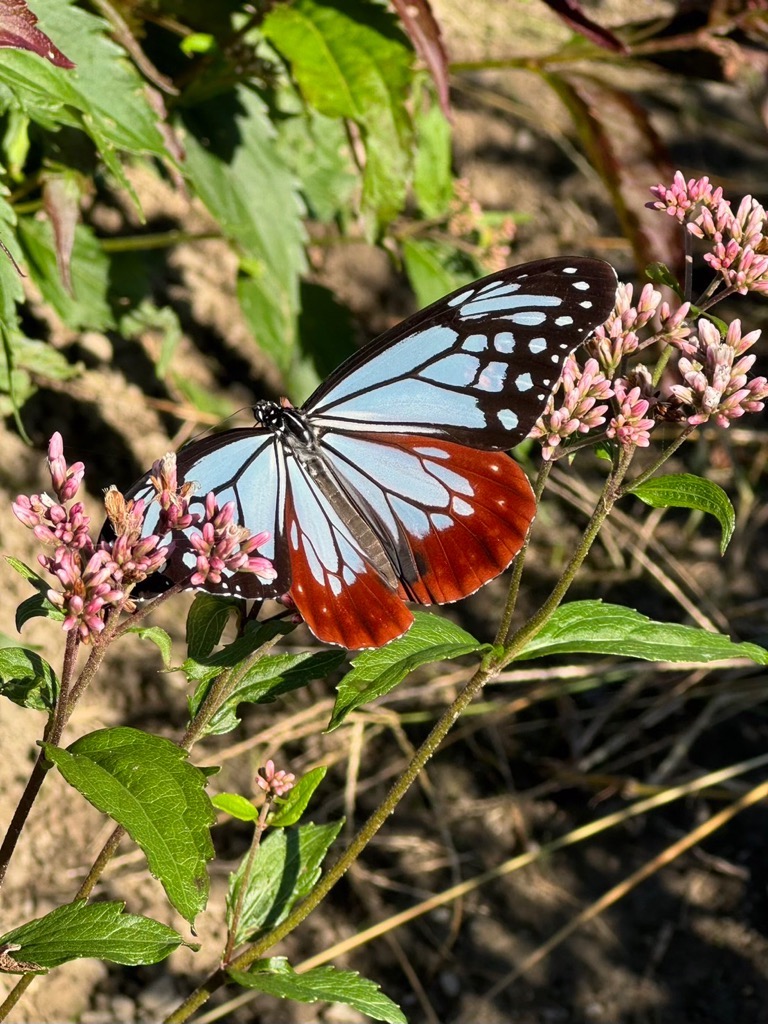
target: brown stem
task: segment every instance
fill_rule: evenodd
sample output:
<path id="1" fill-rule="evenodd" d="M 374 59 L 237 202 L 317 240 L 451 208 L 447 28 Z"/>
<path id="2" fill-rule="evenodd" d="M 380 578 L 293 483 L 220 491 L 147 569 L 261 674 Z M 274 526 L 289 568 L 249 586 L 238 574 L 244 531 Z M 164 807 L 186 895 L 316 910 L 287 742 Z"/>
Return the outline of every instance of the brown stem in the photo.
<path id="1" fill-rule="evenodd" d="M 267 817 L 272 805 L 272 798 L 268 795 L 261 808 L 258 820 L 255 826 L 254 834 L 244 871 L 240 883 L 225 950 L 222 959 L 223 965 L 228 965 L 232 958 L 246 893 L 249 889 L 256 856 L 259 848 L 262 836 L 267 826 Z"/>

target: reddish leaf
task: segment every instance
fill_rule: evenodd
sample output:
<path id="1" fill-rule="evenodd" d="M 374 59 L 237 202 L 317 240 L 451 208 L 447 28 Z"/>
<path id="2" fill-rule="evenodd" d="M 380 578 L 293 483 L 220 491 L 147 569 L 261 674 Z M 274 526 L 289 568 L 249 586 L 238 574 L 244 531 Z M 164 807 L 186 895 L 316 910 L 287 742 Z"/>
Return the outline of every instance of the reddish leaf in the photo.
<path id="1" fill-rule="evenodd" d="M 72 175 L 51 173 L 43 181 L 43 194 L 44 206 L 52 226 L 55 240 L 57 265 L 63 285 L 69 294 L 73 294 L 71 275 L 71 257 L 74 244 L 75 230 L 80 214 L 79 208 L 80 192 L 77 182 Z"/>
<path id="2" fill-rule="evenodd" d="M 435 83 L 441 108 L 446 117 L 450 119 L 450 106 L 448 80 L 448 60 L 439 25 L 432 11 L 429 0 L 392 0 L 392 5 L 396 11 L 417 53 L 428 69 Z"/>
<path id="3" fill-rule="evenodd" d="M 626 45 L 611 32 L 591 20 L 583 11 L 577 0 L 544 0 L 544 3 L 575 31 L 583 35 L 599 46 L 617 52 L 628 52 Z"/>
<path id="4" fill-rule="evenodd" d="M 666 148 L 648 119 L 646 111 L 629 95 L 595 78 L 571 75 L 567 78 L 547 73 L 546 78 L 568 108 L 590 161 L 602 178 L 610 194 L 625 236 L 631 242 L 638 264 L 643 267 L 651 262 L 661 261 L 678 273 L 682 272 L 684 257 L 683 235 L 676 220 L 646 209 L 650 184 L 671 179 L 673 170 Z"/>
<path id="5" fill-rule="evenodd" d="M 0 0 L 0 47 L 21 49 L 34 52 L 56 66 L 67 69 L 75 68 L 75 64 L 58 49 L 46 34 L 36 27 L 38 19 L 27 5 L 26 0 Z"/>

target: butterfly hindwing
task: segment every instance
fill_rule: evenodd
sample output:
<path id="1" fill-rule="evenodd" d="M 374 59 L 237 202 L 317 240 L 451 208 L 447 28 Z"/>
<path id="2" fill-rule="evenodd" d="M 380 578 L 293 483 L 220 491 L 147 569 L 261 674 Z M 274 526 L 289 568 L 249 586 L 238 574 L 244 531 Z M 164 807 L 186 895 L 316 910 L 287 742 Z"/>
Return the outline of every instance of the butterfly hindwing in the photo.
<path id="1" fill-rule="evenodd" d="M 324 451 L 336 477 L 386 542 L 401 583 L 409 599 L 424 604 L 453 602 L 470 594 L 505 570 L 521 547 L 535 513 L 535 503 L 530 485 L 521 468 L 504 453 L 482 452 L 440 439 L 404 435 L 350 434 L 332 433 L 324 436 Z"/>
<path id="2" fill-rule="evenodd" d="M 316 391 L 305 406 L 308 417 L 316 428 L 418 434 L 447 437 L 462 444 L 484 449 L 510 449 L 530 433 L 560 375 L 564 360 L 610 312 L 615 299 L 616 275 L 609 265 L 599 260 L 565 258 L 539 261 L 502 271 L 455 292 L 405 321 L 356 353 Z"/>
<path id="3" fill-rule="evenodd" d="M 372 564 L 367 554 L 336 508 L 326 500 L 302 467 L 289 461 L 286 509 L 286 542 L 290 557 L 292 581 L 291 596 L 310 629 L 319 639 L 352 649 L 378 647 L 406 631 L 414 620 L 403 601 L 407 594 L 398 586 L 390 586 Z"/>

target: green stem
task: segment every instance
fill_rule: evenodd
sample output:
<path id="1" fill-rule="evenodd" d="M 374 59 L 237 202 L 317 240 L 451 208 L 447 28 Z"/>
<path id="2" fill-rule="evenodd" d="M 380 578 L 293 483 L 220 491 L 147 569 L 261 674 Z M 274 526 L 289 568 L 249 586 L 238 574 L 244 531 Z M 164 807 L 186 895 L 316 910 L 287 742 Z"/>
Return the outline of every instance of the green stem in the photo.
<path id="1" fill-rule="evenodd" d="M 661 456 L 650 466 L 644 470 L 635 478 L 625 484 L 620 488 L 617 499 L 623 497 L 637 487 L 656 474 L 661 467 L 665 464 L 678 449 L 690 436 L 696 430 L 695 426 L 688 425 L 674 441 L 669 446 Z"/>
<path id="2" fill-rule="evenodd" d="M 190 242 L 222 238 L 221 232 L 208 231 L 204 232 L 188 232 L 177 230 L 166 231 L 168 232 L 150 233 L 143 235 L 99 239 L 99 243 L 103 252 L 107 253 L 140 252 L 168 248 Z"/>
<path id="3" fill-rule="evenodd" d="M 260 810 L 259 817 L 255 827 L 254 834 L 247 860 L 242 877 L 239 882 L 238 892 L 224 954 L 221 962 L 226 965 L 231 961 L 241 918 L 246 894 L 249 890 L 255 862 L 262 836 L 267 826 L 267 817 L 272 805 L 272 797 L 268 794 Z"/>

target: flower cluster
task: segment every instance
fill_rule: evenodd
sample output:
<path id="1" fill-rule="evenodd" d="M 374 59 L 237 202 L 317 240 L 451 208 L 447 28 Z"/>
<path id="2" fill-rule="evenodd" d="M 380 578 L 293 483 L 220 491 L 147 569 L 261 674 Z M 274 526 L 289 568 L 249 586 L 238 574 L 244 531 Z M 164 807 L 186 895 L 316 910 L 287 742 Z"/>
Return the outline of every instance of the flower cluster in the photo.
<path id="1" fill-rule="evenodd" d="M 724 428 L 743 414 L 761 410 L 768 396 L 766 377 L 748 377 L 756 358 L 748 352 L 759 336 L 759 331 L 742 335 L 740 321 L 733 321 L 723 338 L 714 323 L 701 316 L 697 323 L 690 320 L 692 309 L 703 310 L 730 294 L 752 291 L 768 295 L 768 213 L 754 198 L 747 196 L 734 212 L 720 187 L 714 187 L 706 177 L 687 180 L 677 171 L 670 186 L 660 184 L 650 189 L 656 200 L 647 205 L 676 218 L 687 232 L 710 245 L 704 259 L 718 275 L 694 306 L 688 300 L 671 307 L 651 284 L 646 284 L 635 301 L 632 285 L 619 284 L 615 307 L 604 324 L 597 327 L 586 349 L 590 358 L 582 372 L 573 358 L 568 360 L 561 383 L 530 436 L 541 438 L 545 460 L 555 459 L 569 449 L 562 442 L 572 435 L 585 433 L 605 423 L 607 406 L 596 403 L 611 400 L 612 412 L 603 436 L 625 447 L 648 447 L 655 421 L 685 422 L 695 427 L 711 419 Z M 650 372 L 643 364 L 627 367 L 629 360 L 654 343 L 676 350 L 665 371 L 673 380 L 662 393 L 654 389 Z"/>
<path id="2" fill-rule="evenodd" d="M 270 796 L 283 796 L 293 788 L 295 781 L 295 774 L 284 770 L 275 771 L 275 764 L 270 758 L 259 772 L 256 778 L 257 786 Z"/>
<path id="3" fill-rule="evenodd" d="M 671 186 L 659 185 L 650 189 L 656 200 L 648 204 L 651 208 L 663 210 L 680 221 L 691 235 L 707 242 L 711 248 L 703 258 L 717 274 L 729 292 L 768 294 L 768 236 L 766 232 L 768 216 L 763 206 L 751 196 L 744 197 L 737 211 L 733 212 L 730 202 L 724 199 L 722 188 L 713 188 L 707 177 L 686 180 L 678 170 Z"/>
<path id="4" fill-rule="evenodd" d="M 235 502 L 228 502 L 220 509 L 217 504 L 212 491 L 205 498 L 205 516 L 197 531 L 190 536 L 190 543 L 196 554 L 196 569 L 190 579 L 190 585 L 199 587 L 209 583 L 218 584 L 224 572 L 253 572 L 264 584 L 273 581 L 277 575 L 271 561 L 253 553 L 269 540 L 270 534 L 266 531 L 252 536 L 248 530 L 235 522 Z"/>
<path id="5" fill-rule="evenodd" d="M 147 479 L 149 486 L 146 498 L 128 499 L 113 487 L 105 493 L 105 509 L 114 540 L 101 540 L 97 546 L 90 537 L 90 521 L 80 501 L 67 505 L 76 495 L 84 474 L 83 463 L 65 464 L 61 434 L 55 433 L 49 443 L 48 466 L 56 499 L 46 494 L 18 497 L 12 508 L 16 516 L 50 552 L 37 556 L 42 567 L 57 579 L 58 589 L 47 590 L 49 601 L 64 612 L 64 630 L 76 630 L 81 641 L 88 642 L 104 630 L 108 611 L 136 609 L 129 595 L 135 585 L 164 567 L 173 548 L 173 531 L 188 531 L 189 543 L 198 555 L 196 569 L 188 582 L 192 587 L 220 581 L 222 572 L 253 572 L 265 583 L 277 577 L 270 561 L 254 553 L 270 537 L 266 532 L 251 536 L 247 530 L 234 524 L 234 505 L 230 503 L 220 510 L 212 493 L 206 499 L 203 514 L 191 513 L 189 505 L 193 484 L 178 485 L 175 455 L 168 455 L 155 463 Z M 147 532 L 147 511 L 151 504 L 158 504 L 157 514 L 151 520 L 156 532 Z"/>
<path id="6" fill-rule="evenodd" d="M 762 376 L 749 379 L 747 375 L 755 361 L 755 354 L 744 354 L 758 341 L 761 331 L 753 331 L 742 336 L 740 320 L 733 320 L 724 339 L 715 325 L 703 319 L 699 321 L 697 333 L 687 339 L 684 350 L 687 354 L 680 358 L 678 367 L 685 384 L 671 386 L 670 391 L 675 400 L 692 410 L 687 421 L 692 425 L 698 425 L 713 417 L 718 425 L 726 428 L 731 421 L 747 413 L 761 411 L 768 394 L 768 381 Z"/>
<path id="7" fill-rule="evenodd" d="M 21 495 L 13 504 L 14 515 L 25 525 L 32 529 L 36 538 L 51 552 L 38 555 L 39 564 L 56 579 L 60 589 L 50 589 L 47 593 L 48 600 L 64 612 L 63 628 L 67 631 L 76 629 L 84 642 L 104 630 L 106 610 L 120 604 L 125 596 L 114 576 L 111 556 L 108 551 L 95 548 L 89 533 L 90 520 L 81 501 L 67 507 L 66 503 L 76 496 L 85 471 L 81 462 L 67 467 L 63 452 L 63 443 L 60 433 L 55 433 L 49 441 L 48 466 L 57 501 L 46 494 L 29 496 Z"/>
<path id="8" fill-rule="evenodd" d="M 570 355 L 565 363 L 560 382 L 550 398 L 547 407 L 529 436 L 543 439 L 542 453 L 545 460 L 552 460 L 556 455 L 556 450 L 564 439 L 576 433 L 586 433 L 604 423 L 608 405 L 603 403 L 612 397 L 613 393 L 610 383 L 600 369 L 595 359 L 589 359 L 582 370 L 574 356 Z M 555 407 L 562 391 L 559 407 Z"/>

